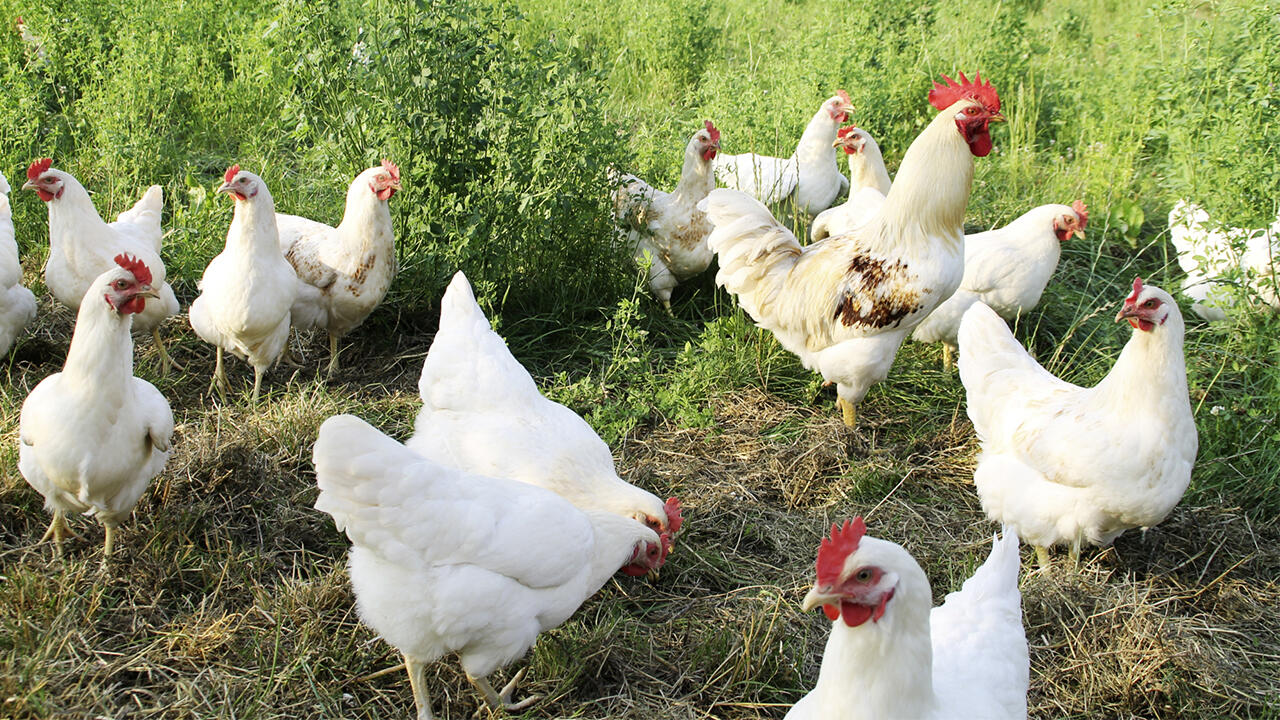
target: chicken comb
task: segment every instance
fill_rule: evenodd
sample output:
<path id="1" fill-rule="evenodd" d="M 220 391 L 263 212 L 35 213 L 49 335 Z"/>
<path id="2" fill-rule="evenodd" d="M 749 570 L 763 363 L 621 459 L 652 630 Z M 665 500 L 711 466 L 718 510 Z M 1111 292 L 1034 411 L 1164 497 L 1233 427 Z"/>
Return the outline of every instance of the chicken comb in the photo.
<path id="1" fill-rule="evenodd" d="M 233 164 L 224 172 L 224 182 L 230 183 L 240 171 L 240 166 L 237 164 Z"/>
<path id="2" fill-rule="evenodd" d="M 842 89 L 838 89 L 836 95 L 847 105 L 852 105 L 851 99 L 847 92 Z"/>
<path id="3" fill-rule="evenodd" d="M 32 162 L 27 170 L 27 176 L 28 180 L 34 181 L 39 178 L 42 174 L 50 169 L 52 162 L 52 158 L 42 158 Z"/>
<path id="4" fill-rule="evenodd" d="M 1075 200 L 1071 206 L 1078 216 L 1080 220 L 1080 228 L 1083 229 L 1087 226 L 1089 214 L 1088 213 L 1087 205 L 1080 200 Z"/>
<path id="5" fill-rule="evenodd" d="M 928 95 L 928 99 L 931 105 L 941 112 L 959 100 L 966 98 L 973 99 L 980 103 L 990 112 L 998 112 L 1000 108 L 1000 102 L 997 91 L 989 82 L 983 82 L 980 73 L 976 73 L 973 81 L 968 80 L 964 74 L 960 72 L 960 83 L 957 83 L 945 74 L 941 76 L 948 84 L 944 86 L 935 82 Z"/>
<path id="6" fill-rule="evenodd" d="M 838 129 L 837 134 L 838 138 L 843 139 L 858 129 L 856 125 L 848 125 L 842 127 Z"/>
<path id="7" fill-rule="evenodd" d="M 396 164 L 387 159 L 383 159 L 381 162 L 381 166 L 388 171 L 388 172 L 394 180 L 399 181 L 400 179 L 400 170 Z"/>
<path id="8" fill-rule="evenodd" d="M 139 259 L 126 253 L 122 253 L 113 259 L 116 264 L 132 273 L 136 282 L 142 285 L 150 285 L 152 280 L 152 274 L 148 267 Z"/>
<path id="9" fill-rule="evenodd" d="M 818 585 L 828 585 L 837 583 L 847 557 L 857 550 L 859 544 L 866 531 L 865 521 L 859 516 L 850 521 L 846 521 L 842 527 L 833 523 L 830 537 L 822 539 L 816 562 Z"/>
<path id="10" fill-rule="evenodd" d="M 1132 288 L 1133 288 L 1132 292 L 1125 300 L 1125 304 L 1131 304 L 1136 302 L 1140 294 L 1144 288 L 1142 279 L 1139 277 L 1135 277 Z"/>
<path id="11" fill-rule="evenodd" d="M 682 525 L 683 521 L 679 500 L 675 497 L 671 497 L 665 502 L 664 509 L 668 523 L 668 528 L 671 534 L 677 533 Z"/>
<path id="12" fill-rule="evenodd" d="M 709 135 L 712 142 L 718 142 L 720 138 L 721 133 L 709 119 L 704 121 L 705 128 Z"/>

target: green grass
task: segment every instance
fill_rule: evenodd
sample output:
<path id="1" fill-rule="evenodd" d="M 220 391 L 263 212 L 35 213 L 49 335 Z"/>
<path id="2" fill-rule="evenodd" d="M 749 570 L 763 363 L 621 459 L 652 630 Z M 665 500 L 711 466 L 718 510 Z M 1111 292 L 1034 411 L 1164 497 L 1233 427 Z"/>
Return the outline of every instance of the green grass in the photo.
<path id="1" fill-rule="evenodd" d="M 671 318 L 649 298 L 610 229 L 604 170 L 613 164 L 670 189 L 686 139 L 708 117 L 721 129 L 724 151 L 787 154 L 820 101 L 844 87 L 857 108 L 853 119 L 879 139 L 891 171 L 932 113 L 924 97 L 939 74 L 980 71 L 999 88 L 1009 123 L 994 130 L 996 152 L 979 160 L 966 224 L 973 230 L 997 227 L 1037 204 L 1083 199 L 1091 208 L 1088 238 L 1069 242 L 1041 305 L 1016 330 L 1050 371 L 1076 383 L 1094 383 L 1108 371 L 1130 331 L 1110 321 L 1134 274 L 1172 291 L 1181 279 L 1163 221 L 1177 198 L 1192 198 L 1231 226 L 1264 227 L 1279 211 L 1280 6 L 1271 1 L 962 0 L 838 3 L 809 0 L 677 0 L 624 4 L 592 0 L 217 3 L 212 0 L 0 1 L 0 18 L 22 14 L 49 58 L 38 63 L 11 32 L 0 43 L 0 166 L 16 187 L 29 160 L 48 154 L 90 188 L 104 216 L 127 209 L 149 183 L 165 186 L 166 266 L 185 307 L 208 260 L 221 250 L 232 208 L 212 191 L 232 161 L 263 175 L 281 209 L 336 223 L 349 178 L 384 156 L 401 164 L 406 188 L 392 202 L 401 272 L 386 303 L 350 339 L 338 378 L 272 372 L 259 409 L 238 393 L 223 407 L 205 394 L 213 356 L 179 317 L 164 328 L 188 373 L 159 380 L 150 341 L 140 341 L 138 370 L 171 399 L 178 422 L 174 456 L 124 528 L 120 558 L 108 576 L 95 574 L 101 531 L 87 521 L 62 562 L 35 542 L 47 521 L 40 499 L 16 473 L 18 410 L 30 387 L 61 367 L 73 317 L 50 301 L 39 273 L 48 252 L 46 210 L 30 193 L 14 193 L 15 220 L 28 282 L 42 298 L 40 317 L 0 368 L 0 717 L 404 717 L 411 700 L 396 654 L 357 621 L 343 567 L 346 539 L 317 511 L 309 448 L 324 417 L 351 411 L 403 439 L 417 410 L 416 381 L 448 276 L 465 269 L 498 328 L 550 396 L 584 415 L 613 447 L 625 477 L 661 495 L 679 494 L 691 520 L 659 582 L 613 581 L 563 628 L 543 636 L 528 659 L 530 688 L 547 697 L 524 717 L 777 718 L 815 681 L 826 623 L 798 609 L 820 533 L 832 520 L 863 512 L 874 534 L 903 543 L 922 562 L 939 600 L 981 562 L 990 530 L 968 482 L 976 449 L 957 377 L 940 372 L 938 347 L 909 344 L 862 406 L 858 435 L 844 434 L 821 381 L 750 321 L 707 275 L 678 288 Z M 1277 717 L 1280 705 L 1280 592 L 1274 578 L 1280 544 L 1280 318 L 1256 313 L 1213 326 L 1190 320 L 1185 351 L 1201 449 L 1188 497 L 1165 523 L 1071 569 L 1026 574 L 1022 590 L 1032 658 L 1032 717 Z M 470 714 L 478 703 L 453 662 L 429 670 L 438 713 Z M 251 374 L 233 361 L 232 386 L 247 389 Z"/>

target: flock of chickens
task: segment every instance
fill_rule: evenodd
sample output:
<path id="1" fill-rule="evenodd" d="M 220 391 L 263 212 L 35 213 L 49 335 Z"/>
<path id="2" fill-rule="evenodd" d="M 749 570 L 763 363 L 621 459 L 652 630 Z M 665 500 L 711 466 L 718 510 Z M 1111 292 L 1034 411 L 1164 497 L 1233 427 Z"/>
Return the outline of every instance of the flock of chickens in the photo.
<path id="1" fill-rule="evenodd" d="M 672 288 L 719 259 L 717 279 L 755 320 L 835 388 L 843 421 L 855 426 L 857 404 L 885 376 L 907 334 L 957 354 L 969 412 L 983 448 L 973 480 L 985 512 L 1004 527 L 986 562 L 936 609 L 926 575 L 902 546 L 868 536 L 861 518 L 833 527 L 819 548 L 805 610 L 821 607 L 833 624 L 817 683 L 787 718 L 1025 718 L 1030 665 L 1018 591 L 1019 539 L 1030 541 L 1045 566 L 1052 546 L 1106 545 L 1126 529 L 1156 525 L 1173 509 L 1188 485 L 1198 445 L 1185 376 L 1182 317 L 1171 295 L 1136 278 L 1116 317 L 1134 329 L 1110 374 L 1093 389 L 1073 386 L 1044 371 L 1013 336 L 1005 322 L 1034 307 L 1058 263 L 1060 243 L 1083 233 L 1089 221 L 1085 204 L 1040 206 L 997 231 L 963 235 L 975 159 L 992 151 L 989 123 L 1004 120 L 991 83 L 961 76 L 934 86 L 928 100 L 940 112 L 907 149 L 895 179 L 890 178 L 874 138 L 846 122 L 853 105 L 843 90 L 822 104 L 790 158 L 719 154 L 720 132 L 709 120 L 689 139 L 676 191 L 661 193 L 634 176 L 610 172 L 617 224 L 646 269 L 654 295 L 669 309 Z M 354 416 L 331 417 L 321 426 L 313 453 L 320 494 L 315 502 L 352 541 L 349 568 L 360 617 L 403 654 L 420 720 L 432 717 L 423 666 L 453 652 L 490 707 L 518 710 L 537 699 L 512 700 L 519 674 L 497 691 L 487 677 L 525 654 L 540 633 L 564 622 L 617 571 L 645 576 L 661 569 L 684 522 L 678 499 L 664 500 L 619 478 L 609 449 L 580 416 L 544 397 L 477 305 L 467 278 L 458 272 L 442 298 L 440 323 L 418 382 L 422 405 L 411 440 L 402 445 Z M 104 566 L 112 552 L 114 533 L 168 459 L 174 424 L 168 403 L 153 385 L 133 376 L 132 330 L 152 333 L 164 373 L 175 364 L 164 351 L 158 324 L 180 310 L 160 258 L 162 193 L 157 185 L 112 224 L 101 219 L 81 183 L 43 158 L 30 165 L 26 183 L 49 208 L 50 254 L 44 277 L 53 297 L 79 312 L 64 369 L 39 383 L 22 407 L 19 469 L 54 515 L 46 533 L 61 549 L 68 513 L 91 513 L 105 526 Z M 197 335 L 217 348 L 214 385 L 225 390 L 224 350 L 255 368 L 254 403 L 267 369 L 289 359 L 290 329 L 324 328 L 330 339 L 330 373 L 337 367 L 339 342 L 381 302 L 396 271 L 389 200 L 400 187 L 400 169 L 386 160 L 355 177 L 338 227 L 277 213 L 263 179 L 233 165 L 219 190 L 235 202 L 225 248 L 207 267 L 187 316 Z M 6 349 L 35 312 L 35 297 L 22 286 L 6 184 L 0 175 L 0 344 Z M 787 199 L 812 222 L 811 243 L 803 244 L 765 206 Z M 849 178 L 837 170 L 836 148 L 849 154 Z"/>

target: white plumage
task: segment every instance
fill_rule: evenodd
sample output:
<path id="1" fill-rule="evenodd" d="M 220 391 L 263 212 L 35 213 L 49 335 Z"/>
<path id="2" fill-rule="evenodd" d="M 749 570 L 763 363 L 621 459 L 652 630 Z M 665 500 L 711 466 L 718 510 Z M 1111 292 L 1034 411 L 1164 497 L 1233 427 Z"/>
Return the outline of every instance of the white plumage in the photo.
<path id="1" fill-rule="evenodd" d="M 964 314 L 959 333 L 959 372 L 966 391 L 969 414 L 983 447 L 973 479 L 988 517 L 1013 527 L 1025 541 L 1036 545 L 1042 564 L 1048 564 L 1047 547 L 1066 543 L 1075 556 L 1083 543 L 1106 545 L 1127 528 L 1154 526 L 1168 515 L 1187 489 L 1199 444 L 1188 395 L 1183 350 L 1183 320 L 1174 301 L 1164 290 L 1135 281 L 1134 293 L 1126 299 L 1117 321 L 1127 318 L 1136 329 L 1108 375 L 1093 388 L 1083 388 L 1058 379 L 1038 365 L 1012 335 L 1002 319 L 982 303 L 976 303 Z"/>
<path id="2" fill-rule="evenodd" d="M 214 380 L 223 389 L 226 385 L 223 358 L 224 350 L 244 359 L 255 369 L 255 379 L 252 400 L 257 403 L 262 375 L 281 354 L 287 342 L 290 325 L 290 312 L 300 284 L 295 272 L 280 250 L 273 198 L 262 179 L 236 165 L 228 169 L 219 192 L 226 192 L 234 198 L 235 207 L 224 250 L 209 263 L 199 284 L 201 293 L 188 310 L 190 322 L 197 335 L 218 349 Z"/>
<path id="3" fill-rule="evenodd" d="M 854 126 L 847 126 L 838 130 L 834 146 L 842 148 L 847 155 L 849 166 L 849 196 L 846 202 L 838 206 L 828 208 L 817 215 L 810 228 L 810 241 L 815 242 L 829 236 L 845 234 L 874 214 L 882 204 L 892 184 L 878 144 L 864 129 Z"/>
<path id="4" fill-rule="evenodd" d="M 55 514 L 47 535 L 59 542 L 67 532 L 63 518 L 66 513 L 92 513 L 107 528 L 103 563 L 111 553 L 113 531 L 131 512 L 151 479 L 161 472 L 168 458 L 174 423 L 168 402 L 149 382 L 133 376 L 133 347 L 129 328 L 140 303 L 153 296 L 148 272 L 139 277 L 128 268 L 114 265 L 91 284 L 81 305 L 63 372 L 48 376 L 32 391 L 22 406 L 19 430 L 19 470 L 28 483 L 45 497 L 46 507 Z"/>
<path id="5" fill-rule="evenodd" d="M 280 248 L 301 281 L 291 311 L 293 327 L 303 330 L 319 327 L 329 334 L 331 352 L 328 371 L 331 375 L 338 367 L 338 343 L 340 338 L 361 324 L 385 297 L 396 271 L 394 236 L 388 201 L 400 187 L 399 168 L 387 160 L 380 165 L 362 171 L 349 186 L 342 220 L 336 228 L 300 216 L 276 214 Z"/>
<path id="6" fill-rule="evenodd" d="M 456 273 L 442 300 L 440 324 L 424 364 L 418 387 L 424 404 L 416 419 L 414 436 L 408 443 L 409 448 L 436 462 L 476 474 L 510 479 L 552 490 L 581 509 L 605 511 L 640 520 L 664 536 L 664 550 L 680 523 L 678 503 L 673 499 L 664 504 L 658 497 L 619 478 L 608 446 L 583 419 L 569 409 L 544 397 L 525 368 L 512 356 L 504 341 L 492 330 L 462 272 Z"/>
<path id="7" fill-rule="evenodd" d="M 713 162 L 716 179 L 721 186 L 743 192 L 766 204 L 772 205 L 794 195 L 797 211 L 811 217 L 828 208 L 841 193 L 848 190 L 849 182 L 839 171 L 833 143 L 838 129 L 853 108 L 846 92 L 840 89 L 837 95 L 827 99 L 807 125 L 793 154 L 785 159 L 749 153 L 718 156 Z"/>
<path id="8" fill-rule="evenodd" d="M 8 352 L 17 336 L 36 315 L 37 304 L 33 293 L 21 284 L 22 270 L 13 222 L 9 194 L 11 189 L 6 177 L 0 172 L 0 355 Z"/>
<path id="9" fill-rule="evenodd" d="M 821 605 L 833 624 L 815 688 L 789 711 L 785 720 L 1010 720 L 1026 718 L 1029 680 L 1029 654 L 1022 621 L 1018 577 L 1020 566 L 1017 534 L 1007 528 L 1002 539 L 994 539 L 988 559 L 958 591 L 948 594 L 942 606 L 933 609 L 929 580 L 909 552 L 894 543 L 863 535 L 850 545 L 861 526 L 860 518 L 834 531 L 819 553 L 817 582 L 805 599 L 805 610 Z"/>
<path id="10" fill-rule="evenodd" d="M 1274 311 L 1280 311 L 1280 296 L 1276 289 L 1276 263 L 1280 258 L 1280 218 L 1268 228 L 1251 230 L 1230 227 L 1214 228 L 1208 214 L 1201 206 L 1180 199 L 1171 211 L 1168 220 L 1171 240 L 1177 251 L 1177 260 L 1186 275 L 1182 283 L 1182 294 L 1193 301 L 1192 310 L 1206 321 L 1222 321 L 1242 301 L 1250 302 L 1255 296 Z"/>
<path id="11" fill-rule="evenodd" d="M 944 342 L 944 365 L 949 367 L 961 318 L 970 306 L 981 300 L 1008 321 L 1036 306 L 1060 259 L 1061 243 L 1072 236 L 1082 237 L 1088 216 L 1084 205 L 1078 202 L 1076 207 L 1059 204 L 1042 205 L 1027 212 L 1002 228 L 966 236 L 964 250 L 965 261 L 963 278 L 957 291 L 921 322 L 913 331 L 912 338 L 918 342 Z"/>
<path id="12" fill-rule="evenodd" d="M 28 170 L 28 180 L 22 188 L 34 190 L 48 206 L 50 253 L 45 268 L 46 285 L 57 300 L 73 310 L 77 310 L 89 287 L 100 274 L 115 266 L 112 258 L 125 252 L 142 261 L 151 271 L 158 298 L 135 318 L 133 330 L 152 334 L 161 360 L 161 372 L 166 373 L 172 364 L 157 330 L 163 321 L 179 311 L 179 303 L 166 280 L 166 269 L 160 257 L 162 238 L 161 215 L 163 208 L 163 189 L 158 185 L 150 186 L 141 199 L 130 209 L 119 214 L 115 222 L 107 223 L 102 219 L 83 185 L 70 174 L 51 167 L 51 160 L 46 158 L 32 163 Z"/>
<path id="13" fill-rule="evenodd" d="M 498 694 L 486 676 L 523 656 L 541 632 L 560 625 L 615 572 L 627 565 L 654 566 L 660 553 L 657 534 L 634 520 L 606 512 L 580 510 L 553 492 L 512 480 L 475 475 L 430 461 L 350 415 L 331 417 L 321 426 L 313 454 L 320 493 L 315 507 L 329 514 L 353 542 L 349 568 L 360 617 L 405 656 L 420 720 L 432 718 L 422 665 L 456 652 L 464 670 L 493 707 L 522 708 L 510 700 L 511 685 Z"/>
<path id="14" fill-rule="evenodd" d="M 716 186 L 710 163 L 719 149 L 719 132 L 709 120 L 704 127 L 694 134 L 686 145 L 680 181 L 672 193 L 657 190 L 633 175 L 619 175 L 610 168 L 609 178 L 616 186 L 613 192 L 616 221 L 638 263 L 648 262 L 648 281 L 655 296 L 669 312 L 671 294 L 677 284 L 704 271 L 713 257 L 705 242 L 711 227 L 704 214 L 696 205 Z"/>

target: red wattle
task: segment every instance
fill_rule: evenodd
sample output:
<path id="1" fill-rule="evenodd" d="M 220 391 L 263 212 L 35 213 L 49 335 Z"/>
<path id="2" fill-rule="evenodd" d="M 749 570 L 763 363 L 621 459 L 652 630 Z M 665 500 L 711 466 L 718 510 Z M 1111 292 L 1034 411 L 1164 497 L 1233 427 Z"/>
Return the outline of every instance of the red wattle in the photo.
<path id="1" fill-rule="evenodd" d="M 36 191 L 38 196 L 41 200 L 45 202 L 49 202 L 55 198 L 53 194 L 41 189 L 37 188 Z"/>
<path id="2" fill-rule="evenodd" d="M 993 145 L 989 132 L 986 128 L 975 132 L 972 138 L 968 142 L 972 154 L 977 157 L 985 157 L 991 152 Z"/>
<path id="3" fill-rule="evenodd" d="M 840 615 L 840 611 L 835 605 L 825 604 L 822 607 L 824 613 L 829 621 L 835 621 Z"/>
<path id="4" fill-rule="evenodd" d="M 841 607 L 841 614 L 846 625 L 850 627 L 856 627 L 868 621 L 871 617 L 875 608 L 866 605 L 862 605 L 846 602 L 842 602 Z"/>
<path id="5" fill-rule="evenodd" d="M 704 160 L 709 161 L 715 158 L 717 154 L 717 149 L 713 147 L 705 150 L 702 156 Z"/>

